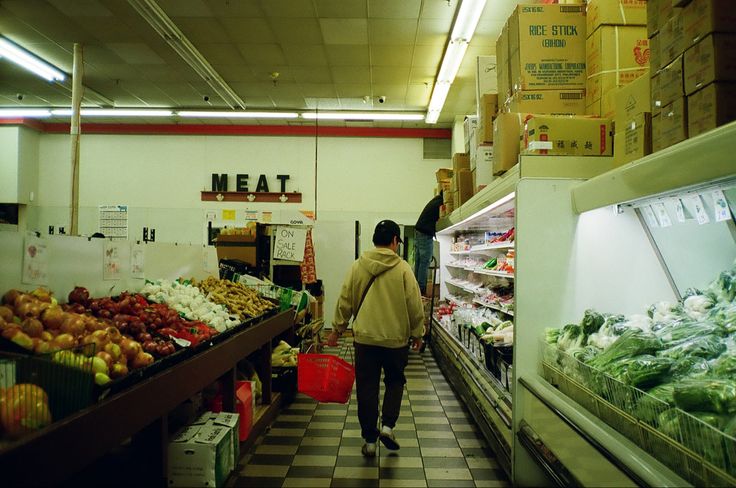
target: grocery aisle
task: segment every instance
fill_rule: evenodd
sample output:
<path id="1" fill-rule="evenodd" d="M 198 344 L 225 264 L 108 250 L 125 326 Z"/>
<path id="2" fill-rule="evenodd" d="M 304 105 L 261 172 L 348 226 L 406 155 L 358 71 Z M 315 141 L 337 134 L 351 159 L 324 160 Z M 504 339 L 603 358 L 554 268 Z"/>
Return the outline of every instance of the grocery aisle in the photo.
<path id="1" fill-rule="evenodd" d="M 241 461 L 240 475 L 231 486 L 266 487 L 425 487 L 493 487 L 509 485 L 504 472 L 500 469 L 468 412 L 454 393 L 438 368 L 429 349 L 423 354 L 411 353 L 406 373 L 407 383 L 396 433 L 402 448 L 396 453 L 381 448 L 375 459 L 365 459 L 359 452 L 363 443 L 357 418 L 357 401 L 354 392 L 349 405 L 323 404 L 301 395 L 277 418 L 271 429 Z M 339 348 L 340 355 L 350 360 L 352 346 L 346 341 Z"/>

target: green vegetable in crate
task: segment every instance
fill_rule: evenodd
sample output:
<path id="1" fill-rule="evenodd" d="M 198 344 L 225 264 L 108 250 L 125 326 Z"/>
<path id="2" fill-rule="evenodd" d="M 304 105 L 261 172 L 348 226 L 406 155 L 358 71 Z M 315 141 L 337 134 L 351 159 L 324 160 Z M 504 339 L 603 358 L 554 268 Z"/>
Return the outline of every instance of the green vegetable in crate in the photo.
<path id="1" fill-rule="evenodd" d="M 642 396 L 637 405 L 634 413 L 637 418 L 647 423 L 656 427 L 658 418 L 661 413 L 674 405 L 673 395 L 674 391 L 674 383 L 666 383 L 657 386 L 647 391 L 647 395 Z"/>
<path id="2" fill-rule="evenodd" d="M 734 377 L 736 374 L 736 356 L 728 354 L 724 354 L 714 361 L 712 369 L 713 375 L 716 377 L 725 379 Z"/>
<path id="3" fill-rule="evenodd" d="M 559 338 L 561 333 L 561 329 L 557 328 L 545 328 L 545 343 L 553 345 L 557 344 Z"/>
<path id="4" fill-rule="evenodd" d="M 709 287 L 708 291 L 715 296 L 718 301 L 723 302 L 733 302 L 736 298 L 736 264 L 728 270 L 722 272 L 719 276 Z"/>
<path id="5" fill-rule="evenodd" d="M 659 324 L 653 328 L 655 334 L 667 345 L 671 343 L 678 343 L 684 340 L 706 335 L 710 335 L 723 336 L 723 329 L 714 323 L 707 321 L 703 321 L 697 322 L 689 320 L 680 320 L 664 324 Z"/>
<path id="6" fill-rule="evenodd" d="M 601 352 L 601 350 L 594 346 L 589 345 L 582 348 L 566 351 L 573 357 L 577 360 L 585 363 L 589 361 Z"/>
<path id="7" fill-rule="evenodd" d="M 653 354 L 662 348 L 662 341 L 652 334 L 644 332 L 638 329 L 629 329 L 622 334 L 611 346 L 599 355 L 592 359 L 589 363 L 593 368 L 601 369 L 616 361 L 635 356 L 649 354 Z"/>
<path id="8" fill-rule="evenodd" d="M 710 317 L 713 322 L 723 329 L 723 331 L 729 334 L 736 332 L 736 303 L 721 303 L 710 310 Z"/>
<path id="9" fill-rule="evenodd" d="M 568 324 L 562 328 L 557 344 L 558 348 L 563 351 L 566 351 L 570 349 L 576 349 L 581 348 L 586 345 L 586 336 L 584 332 L 583 327 L 577 324 Z"/>
<path id="10" fill-rule="evenodd" d="M 722 441 L 722 436 L 718 430 L 722 428 L 728 418 L 711 412 L 693 412 L 685 413 L 675 409 L 671 409 L 662 413 L 659 417 L 659 427 L 663 433 L 685 445 L 708 460 L 720 465 L 724 460 L 724 453 Z"/>
<path id="11" fill-rule="evenodd" d="M 704 336 L 697 336 L 691 339 L 683 340 L 668 348 L 660 351 L 659 356 L 668 357 L 674 359 L 679 359 L 687 357 L 692 357 L 713 358 L 721 354 L 727 348 L 720 338 L 714 335 L 706 335 Z"/>
<path id="12" fill-rule="evenodd" d="M 728 435 L 732 437 L 736 438 L 736 416 L 732 416 L 726 423 L 723 428 L 723 432 Z"/>
<path id="13" fill-rule="evenodd" d="M 673 378 L 679 378 L 702 375 L 706 374 L 711 370 L 707 360 L 701 357 L 693 356 L 688 356 L 676 360 L 673 365 L 671 371 Z"/>
<path id="14" fill-rule="evenodd" d="M 712 412 L 722 414 L 731 414 L 736 413 L 736 384 L 733 380 L 709 378 L 688 378 L 683 380 L 675 386 L 673 397 L 676 405 L 680 408 L 687 411 L 695 411 Z"/>
<path id="15" fill-rule="evenodd" d="M 623 383 L 637 387 L 644 388 L 661 383 L 668 377 L 673 360 L 669 358 L 657 357 L 650 355 L 641 355 L 635 357 L 623 359 L 609 364 L 603 371 Z"/>
<path id="16" fill-rule="evenodd" d="M 584 316 L 580 324 L 585 334 L 588 335 L 598 331 L 605 322 L 605 317 L 601 314 L 591 309 L 589 309 L 584 312 Z"/>

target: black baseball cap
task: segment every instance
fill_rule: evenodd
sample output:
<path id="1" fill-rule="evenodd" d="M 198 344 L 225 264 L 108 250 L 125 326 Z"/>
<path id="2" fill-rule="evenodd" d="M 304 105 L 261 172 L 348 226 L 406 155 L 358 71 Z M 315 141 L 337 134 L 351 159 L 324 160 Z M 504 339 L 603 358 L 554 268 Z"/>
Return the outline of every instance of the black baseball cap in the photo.
<path id="1" fill-rule="evenodd" d="M 398 242 L 402 243 L 400 228 L 398 224 L 391 220 L 382 220 L 376 225 L 373 236 L 373 243 L 376 245 L 389 245 L 392 241 L 394 236 L 398 238 Z"/>

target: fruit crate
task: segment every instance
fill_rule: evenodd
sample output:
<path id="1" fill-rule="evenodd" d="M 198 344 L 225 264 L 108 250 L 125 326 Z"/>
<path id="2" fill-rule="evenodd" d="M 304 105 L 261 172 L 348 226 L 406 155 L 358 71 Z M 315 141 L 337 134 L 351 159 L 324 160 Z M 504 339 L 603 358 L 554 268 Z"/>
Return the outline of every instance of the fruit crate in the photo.
<path id="1" fill-rule="evenodd" d="M 73 349 L 40 355 L 30 355 L 0 352 L 0 416 L 0 438 L 15 439 L 60 420 L 93 404 L 94 378 L 91 361 L 87 359 L 94 354 L 94 344 Z"/>
<path id="2" fill-rule="evenodd" d="M 736 439 L 720 431 L 681 409 L 675 408 L 637 388 L 625 384 L 591 367 L 551 345 L 541 341 L 541 374 L 551 384 L 681 476 L 696 486 L 736 486 Z M 660 423 L 661 414 L 667 415 L 668 425 L 666 430 Z"/>

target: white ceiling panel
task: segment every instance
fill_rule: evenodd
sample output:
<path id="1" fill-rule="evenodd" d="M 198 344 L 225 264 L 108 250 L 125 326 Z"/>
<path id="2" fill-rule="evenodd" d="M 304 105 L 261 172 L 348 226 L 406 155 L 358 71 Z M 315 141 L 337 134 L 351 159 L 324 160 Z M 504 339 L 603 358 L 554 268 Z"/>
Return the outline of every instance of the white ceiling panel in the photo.
<path id="1" fill-rule="evenodd" d="M 419 23 L 416 44 L 421 45 L 445 46 L 449 36 L 449 32 L 452 24 L 451 20 L 433 19 L 421 19 Z"/>
<path id="2" fill-rule="evenodd" d="M 337 94 L 333 84 L 299 84 L 304 93 L 315 94 L 315 97 L 320 98 L 333 98 L 338 99 Z"/>
<path id="3" fill-rule="evenodd" d="M 363 46 L 343 45 L 325 45 L 328 62 L 330 66 L 343 66 L 368 65 L 370 62 L 369 49 L 368 45 Z"/>
<path id="4" fill-rule="evenodd" d="M 287 109 L 298 110 L 306 108 L 303 96 L 296 97 L 287 95 L 275 94 L 271 97 L 274 107 L 280 109 Z"/>
<path id="5" fill-rule="evenodd" d="M 367 0 L 315 0 L 317 11 L 317 15 L 321 18 L 357 18 L 366 16 L 367 8 Z"/>
<path id="6" fill-rule="evenodd" d="M 395 19 L 369 19 L 369 38 L 372 45 L 413 45 L 417 32 L 417 21 L 413 20 Z"/>
<path id="7" fill-rule="evenodd" d="M 291 44 L 293 45 L 283 45 L 284 52 L 286 56 L 287 63 L 293 66 L 308 66 L 312 67 L 321 66 L 328 67 L 327 57 L 325 52 L 324 45 Z"/>
<path id="8" fill-rule="evenodd" d="M 239 64 L 230 64 L 224 65 L 214 64 L 213 67 L 228 83 L 239 82 L 248 82 L 255 81 L 255 77 L 249 65 Z"/>
<path id="9" fill-rule="evenodd" d="M 204 17 L 211 16 L 212 12 L 204 0 L 156 0 L 157 3 L 169 17 Z"/>
<path id="10" fill-rule="evenodd" d="M 444 52 L 444 45 L 418 45 L 414 47 L 412 67 L 431 67 L 438 71 Z"/>
<path id="11" fill-rule="evenodd" d="M 376 97 L 384 96 L 389 100 L 393 102 L 400 100 L 403 102 L 407 89 L 407 84 L 389 84 L 375 83 L 373 86 L 373 91 Z M 376 106 L 380 107 L 381 103 L 377 103 Z"/>
<path id="12" fill-rule="evenodd" d="M 190 41 L 196 46 L 201 43 L 224 43 L 231 42 L 230 37 L 223 27 L 219 19 L 214 18 L 192 17 L 174 17 L 173 21 Z"/>
<path id="13" fill-rule="evenodd" d="M 272 20 L 271 25 L 278 41 L 283 44 L 319 44 L 323 43 L 322 35 L 319 23 L 316 18 L 280 18 Z"/>
<path id="14" fill-rule="evenodd" d="M 270 66 L 272 65 L 265 66 L 251 65 L 250 68 L 256 82 L 268 82 L 273 84 L 275 79 L 277 84 L 283 85 L 287 83 L 295 83 L 294 68 L 286 65 L 280 66 Z"/>
<path id="15" fill-rule="evenodd" d="M 315 17 L 316 15 L 312 0 L 261 0 L 261 7 L 267 16 L 273 18 L 296 18 Z"/>
<path id="16" fill-rule="evenodd" d="M 369 18 L 396 19 L 418 19 L 421 7 L 421 0 L 403 0 L 399 1 L 393 0 L 368 0 Z"/>
<path id="17" fill-rule="evenodd" d="M 412 65 L 413 46 L 409 45 L 401 45 L 395 46 L 379 45 L 371 48 L 370 52 L 371 66 L 399 67 Z"/>
<path id="18" fill-rule="evenodd" d="M 410 67 L 386 67 L 378 66 L 371 68 L 372 78 L 373 83 L 400 84 L 406 84 L 409 78 Z"/>
<path id="19" fill-rule="evenodd" d="M 221 23 L 232 42 L 246 44 L 274 44 L 278 41 L 267 20 L 263 18 L 232 18 L 228 17 L 220 19 Z"/>
<path id="20" fill-rule="evenodd" d="M 292 68 L 293 75 L 296 82 L 301 84 L 308 83 L 332 83 L 332 77 L 331 72 L 328 67 L 296 67 Z"/>
<path id="21" fill-rule="evenodd" d="M 339 84 L 345 83 L 352 84 L 360 84 L 371 83 L 371 73 L 368 66 L 340 66 L 331 68 L 333 81 Z"/>
<path id="22" fill-rule="evenodd" d="M 337 110 L 341 109 L 340 101 L 336 98 L 330 97 L 322 98 L 324 97 L 309 97 L 305 99 L 306 105 L 309 110 L 319 110 L 323 111 L 328 110 Z M 324 121 L 320 121 L 320 125 L 326 125 L 322 123 Z"/>
<path id="23" fill-rule="evenodd" d="M 165 64 L 165 61 L 147 45 L 143 43 L 108 43 L 107 47 L 127 63 L 135 65 L 160 64 Z"/>
<path id="24" fill-rule="evenodd" d="M 259 108 L 270 109 L 274 108 L 274 104 L 270 96 L 249 96 L 245 98 L 245 101 L 248 109 L 257 109 Z"/>
<path id="25" fill-rule="evenodd" d="M 266 97 L 270 97 L 275 92 L 280 89 L 283 90 L 288 83 L 287 82 L 281 83 L 281 86 L 275 86 L 270 82 L 247 82 L 245 83 L 230 83 L 230 86 L 240 95 L 247 98 L 250 97 L 257 97 L 261 96 Z"/>
<path id="26" fill-rule="evenodd" d="M 451 21 L 454 17 L 458 1 L 456 0 L 448 2 L 447 0 L 424 0 L 421 13 L 421 18 L 426 19 L 439 19 Z M 489 9 L 488 5 L 485 9 Z"/>
<path id="27" fill-rule="evenodd" d="M 88 17 L 112 17 L 112 12 L 106 8 L 97 0 L 49 0 L 49 3 L 65 15 L 69 16 Z"/>
<path id="28" fill-rule="evenodd" d="M 336 85 L 337 94 L 341 98 L 359 98 L 361 99 L 366 96 L 371 96 L 372 92 L 370 83 L 363 84 L 359 83 L 341 83 Z M 368 108 L 373 105 L 373 101 L 370 99 L 364 108 Z"/>
<path id="29" fill-rule="evenodd" d="M 85 24 L 85 29 L 98 41 L 103 43 L 110 42 L 137 42 L 139 38 L 135 30 L 131 29 L 127 23 L 116 17 L 96 17 Z"/>
<path id="30" fill-rule="evenodd" d="M 286 59 L 279 44 L 238 44 L 237 47 L 243 57 L 248 64 L 257 65 L 286 65 Z"/>
<path id="31" fill-rule="evenodd" d="M 240 50 L 232 43 L 199 43 L 195 46 L 206 59 L 207 59 L 210 64 L 228 64 L 245 63 L 245 61 L 241 54 Z"/>
<path id="32" fill-rule="evenodd" d="M 426 83 L 433 83 L 437 73 L 438 68 L 428 67 L 418 67 L 416 66 L 411 68 L 409 83 L 417 84 Z"/>
<path id="33" fill-rule="evenodd" d="M 254 18 L 263 16 L 263 10 L 261 9 L 259 0 L 203 0 L 213 14 L 218 17 L 223 18 L 246 17 Z"/>
<path id="34" fill-rule="evenodd" d="M 332 45 L 337 45 L 368 44 L 368 20 L 363 18 L 347 19 L 336 19 L 328 18 L 319 20 L 325 44 Z"/>
<path id="35" fill-rule="evenodd" d="M 409 84 L 407 88 L 406 97 L 406 103 L 410 106 L 419 108 L 420 107 L 425 107 L 429 102 L 431 95 L 432 84 L 424 85 L 426 84 Z"/>

